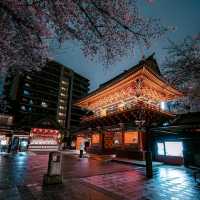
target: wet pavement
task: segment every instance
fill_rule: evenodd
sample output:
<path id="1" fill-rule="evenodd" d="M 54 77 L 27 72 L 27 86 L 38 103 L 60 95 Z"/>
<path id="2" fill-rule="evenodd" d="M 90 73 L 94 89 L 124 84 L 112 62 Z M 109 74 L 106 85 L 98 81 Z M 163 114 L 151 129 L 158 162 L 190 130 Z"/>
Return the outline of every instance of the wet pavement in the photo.
<path id="1" fill-rule="evenodd" d="M 0 155 L 0 200 L 62 200 L 66 199 L 73 200 L 126 200 L 130 199 L 137 200 L 179 200 L 200 200 L 200 189 L 194 181 L 191 171 L 186 169 L 183 167 L 162 165 L 154 167 L 154 179 L 146 179 L 144 175 L 145 168 L 144 167 L 122 164 L 111 162 L 97 156 L 95 157 L 79 159 L 76 155 L 63 155 L 63 172 L 64 182 L 62 185 L 42 186 L 43 175 L 47 172 L 48 155 L 15 154 L 14 155 Z"/>

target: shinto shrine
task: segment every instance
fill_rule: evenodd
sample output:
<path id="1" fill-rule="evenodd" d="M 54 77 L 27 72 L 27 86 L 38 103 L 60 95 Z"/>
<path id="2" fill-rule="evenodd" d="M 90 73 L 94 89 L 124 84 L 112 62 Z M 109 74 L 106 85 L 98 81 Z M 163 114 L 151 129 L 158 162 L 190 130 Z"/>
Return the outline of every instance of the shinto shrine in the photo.
<path id="1" fill-rule="evenodd" d="M 167 83 L 161 74 L 156 61 L 151 54 L 151 56 L 140 62 L 135 66 L 125 71 L 111 80 L 99 86 L 99 88 L 77 102 L 76 105 L 88 111 L 86 115 L 82 119 L 82 127 L 76 134 L 76 148 L 78 149 L 81 143 L 86 142 L 90 144 L 89 149 L 92 152 L 104 153 L 103 152 L 115 153 L 119 155 L 124 155 L 133 157 L 139 159 L 144 159 L 144 154 L 147 144 L 147 134 L 145 134 L 145 128 L 158 125 L 168 119 L 172 118 L 174 114 L 165 110 L 163 107 L 163 103 L 177 99 L 183 96 L 182 93 Z"/>

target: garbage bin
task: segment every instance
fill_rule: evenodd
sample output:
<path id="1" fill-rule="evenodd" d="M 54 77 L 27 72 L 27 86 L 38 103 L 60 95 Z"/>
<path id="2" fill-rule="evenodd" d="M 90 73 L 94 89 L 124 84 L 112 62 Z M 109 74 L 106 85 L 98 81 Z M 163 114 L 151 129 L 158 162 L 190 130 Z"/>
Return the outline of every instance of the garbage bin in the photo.
<path id="1" fill-rule="evenodd" d="M 50 152 L 49 154 L 48 169 L 47 174 L 44 175 L 43 183 L 46 185 L 47 183 L 47 185 L 52 184 L 58 184 L 62 183 L 62 170 L 61 166 L 62 160 L 62 154 L 59 152 Z"/>

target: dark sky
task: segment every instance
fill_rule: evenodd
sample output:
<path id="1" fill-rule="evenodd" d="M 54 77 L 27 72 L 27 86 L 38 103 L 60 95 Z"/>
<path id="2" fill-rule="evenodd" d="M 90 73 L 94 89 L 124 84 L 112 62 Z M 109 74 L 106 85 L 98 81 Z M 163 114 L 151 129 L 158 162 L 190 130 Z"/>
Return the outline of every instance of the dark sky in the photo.
<path id="1" fill-rule="evenodd" d="M 156 58 L 159 64 L 161 64 L 167 52 L 163 48 L 167 46 L 167 39 L 170 39 L 174 41 L 181 41 L 185 36 L 190 35 L 194 35 L 200 32 L 200 0 L 138 0 L 139 3 L 140 13 L 146 16 L 157 18 L 159 18 L 164 25 L 169 26 L 175 26 L 176 30 L 167 34 L 163 36 L 158 40 L 154 42 L 152 46 L 149 50 L 145 50 L 145 55 L 147 56 L 154 52 L 156 53 Z M 129 56 L 121 59 L 121 61 L 112 66 L 107 69 L 100 63 L 97 60 L 92 62 L 87 57 L 86 59 L 80 50 L 77 42 L 77 44 L 66 42 L 61 49 L 55 49 L 53 55 L 54 59 L 67 66 L 71 68 L 75 71 L 88 78 L 91 84 L 90 89 L 93 90 L 97 88 L 100 84 L 108 80 L 134 65 L 138 63 L 141 58 L 141 51 L 136 48 L 135 52 L 131 52 Z M 152 3 L 146 3 L 148 2 L 154 2 Z"/>

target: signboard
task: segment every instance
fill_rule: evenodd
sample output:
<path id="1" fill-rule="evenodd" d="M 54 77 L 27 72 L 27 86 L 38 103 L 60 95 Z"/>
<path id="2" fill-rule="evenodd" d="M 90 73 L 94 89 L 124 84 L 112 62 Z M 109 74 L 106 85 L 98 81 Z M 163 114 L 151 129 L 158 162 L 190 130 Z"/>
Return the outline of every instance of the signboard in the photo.
<path id="1" fill-rule="evenodd" d="M 33 128 L 31 129 L 30 138 L 31 136 L 30 144 L 33 145 L 57 145 L 58 143 L 58 139 L 59 141 L 60 134 L 58 130 L 48 129 L 37 128 Z"/>
<path id="2" fill-rule="evenodd" d="M 58 138 L 59 136 L 59 132 L 58 130 L 48 129 L 34 128 L 31 130 L 31 137 L 51 137 Z"/>

